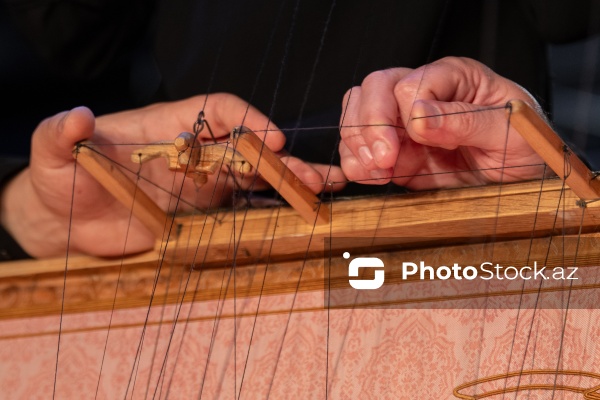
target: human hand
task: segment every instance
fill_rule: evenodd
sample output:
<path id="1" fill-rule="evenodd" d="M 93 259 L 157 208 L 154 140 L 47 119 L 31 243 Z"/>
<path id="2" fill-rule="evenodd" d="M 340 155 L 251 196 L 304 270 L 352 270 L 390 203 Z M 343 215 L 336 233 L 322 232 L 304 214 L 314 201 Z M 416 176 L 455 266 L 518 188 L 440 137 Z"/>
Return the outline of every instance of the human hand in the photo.
<path id="1" fill-rule="evenodd" d="M 43 121 L 33 134 L 30 167 L 9 182 L 2 194 L 2 224 L 29 254 L 35 257 L 44 257 L 64 254 L 69 240 L 70 251 L 105 256 L 112 256 L 133 253 L 151 249 L 156 239 L 142 223 L 134 218 L 130 220 L 130 211 L 118 202 L 91 176 L 80 168 L 76 168 L 72 152 L 74 145 L 83 140 L 90 140 L 111 159 L 134 170 L 140 167 L 130 161 L 130 153 L 144 144 L 165 140 L 172 140 L 182 131 L 190 131 L 200 108 L 204 104 L 205 96 L 198 96 L 181 101 L 157 104 L 143 108 L 95 118 L 89 109 L 82 107 L 58 114 Z M 270 149 L 276 152 L 283 148 L 285 137 L 263 114 L 235 96 L 226 94 L 210 94 L 204 112 L 216 137 L 226 138 L 234 126 L 243 124 L 254 130 Z M 224 169 L 209 177 L 209 182 L 199 189 L 188 179 L 184 184 L 180 204 L 190 204 L 200 207 L 217 206 L 234 188 L 233 179 L 245 189 L 255 182 L 254 176 L 234 177 Z M 157 160 L 142 166 L 139 174 L 146 179 L 139 181 L 140 187 L 164 209 L 172 211 L 176 203 L 168 192 L 182 184 L 183 174 L 168 172 L 165 162 Z M 316 193 L 322 189 L 326 167 L 306 164 L 295 158 L 289 157 L 282 160 Z M 333 170 L 331 180 L 341 180 L 341 170 Z M 259 180 L 253 188 L 257 190 L 267 186 Z M 206 141 L 210 137 L 206 128 L 200 134 Z M 123 143 L 136 145 L 132 146 L 113 145 Z"/>
<path id="2" fill-rule="evenodd" d="M 538 178 L 544 174 L 543 161 L 508 123 L 503 107 L 512 99 L 522 99 L 543 115 L 539 106 L 528 92 L 515 83 L 498 75 L 482 64 L 471 59 L 448 57 L 417 69 L 397 68 L 371 73 L 360 86 L 352 88 L 344 97 L 345 111 L 342 116 L 341 127 L 342 141 L 339 148 L 342 168 L 348 179 L 371 184 L 384 184 L 390 181 L 414 190 L 477 185 L 495 182 L 509 182 Z M 496 107 L 500 109 L 476 112 L 474 111 Z"/>

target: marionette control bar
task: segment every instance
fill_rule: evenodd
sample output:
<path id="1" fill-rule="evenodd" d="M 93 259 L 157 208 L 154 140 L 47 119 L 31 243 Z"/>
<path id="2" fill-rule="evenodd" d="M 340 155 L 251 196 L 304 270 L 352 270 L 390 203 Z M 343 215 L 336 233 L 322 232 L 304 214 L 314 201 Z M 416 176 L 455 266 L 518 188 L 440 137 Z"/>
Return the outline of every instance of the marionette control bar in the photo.
<path id="1" fill-rule="evenodd" d="M 213 174 L 224 167 L 236 174 L 244 174 L 255 170 L 310 224 L 329 224 L 329 210 L 327 205 L 321 203 L 317 196 L 277 157 L 252 130 L 242 126 L 233 129 L 230 142 L 225 142 L 213 144 L 199 144 L 193 134 L 185 132 L 181 134 L 172 142 L 165 142 L 149 145 L 132 153 L 131 160 L 140 163 L 161 157 L 167 158 L 169 169 L 184 172 L 193 178 L 197 185 L 201 186 L 207 182 L 207 176 Z"/>
<path id="2" fill-rule="evenodd" d="M 329 207 L 320 201 L 317 197 L 281 160 L 277 155 L 273 153 L 255 133 L 246 127 L 241 126 L 234 128 L 232 135 L 235 150 L 241 154 L 262 176 L 309 224 L 328 224 L 330 220 Z"/>
<path id="3" fill-rule="evenodd" d="M 131 161 L 141 163 L 162 157 L 167 159 L 169 169 L 184 172 L 193 179 L 198 186 L 205 185 L 209 176 L 225 168 L 237 175 L 257 171 L 303 218 L 309 224 L 329 224 L 329 208 L 319 200 L 281 160 L 258 137 L 255 133 L 243 126 L 233 129 L 231 142 L 201 145 L 192 133 L 182 133 L 172 142 L 162 142 L 150 145 L 132 152 Z M 127 207 L 133 207 L 133 214 L 150 229 L 157 238 L 161 238 L 166 227 L 167 215 L 151 198 L 138 188 L 134 182 L 102 154 L 95 150 L 92 143 L 86 142 L 77 145 L 73 151 L 74 158 L 92 175 L 118 200 Z"/>
<path id="4" fill-rule="evenodd" d="M 565 143 L 530 105 L 520 100 L 513 100 L 508 103 L 507 112 L 510 118 L 510 122 L 528 143 L 542 158 L 551 169 L 559 176 L 564 179 L 566 183 L 576 195 L 585 201 L 600 199 L 600 182 L 597 177 Z M 564 166 L 568 167 L 566 172 Z"/>

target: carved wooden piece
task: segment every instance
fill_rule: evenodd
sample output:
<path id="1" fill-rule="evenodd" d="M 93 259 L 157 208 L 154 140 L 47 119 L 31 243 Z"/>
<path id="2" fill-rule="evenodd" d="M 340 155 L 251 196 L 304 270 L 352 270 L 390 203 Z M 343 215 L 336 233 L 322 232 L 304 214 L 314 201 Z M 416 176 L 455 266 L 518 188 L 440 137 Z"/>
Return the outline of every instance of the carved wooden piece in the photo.
<path id="1" fill-rule="evenodd" d="M 510 108 L 506 110 L 510 117 L 510 122 L 520 134 L 558 176 L 563 177 L 567 174 L 566 181 L 567 185 L 583 200 L 592 200 L 600 198 L 600 182 L 584 163 L 568 147 L 562 140 L 535 111 L 525 102 L 518 100 L 509 101 Z M 564 171 L 567 166 L 568 171 Z M 564 161 L 567 156 L 567 162 Z"/>
<path id="2" fill-rule="evenodd" d="M 224 166 L 230 169 L 235 173 L 249 173 L 253 167 L 237 153 L 233 149 L 229 143 L 207 144 L 202 145 L 196 141 L 194 135 L 188 132 L 183 132 L 172 142 L 161 142 L 150 145 L 132 152 L 131 161 L 138 163 L 143 163 L 161 157 L 167 159 L 169 169 L 186 173 L 187 176 L 192 177 L 197 185 L 201 186 L 207 182 L 207 175 L 212 175 Z"/>

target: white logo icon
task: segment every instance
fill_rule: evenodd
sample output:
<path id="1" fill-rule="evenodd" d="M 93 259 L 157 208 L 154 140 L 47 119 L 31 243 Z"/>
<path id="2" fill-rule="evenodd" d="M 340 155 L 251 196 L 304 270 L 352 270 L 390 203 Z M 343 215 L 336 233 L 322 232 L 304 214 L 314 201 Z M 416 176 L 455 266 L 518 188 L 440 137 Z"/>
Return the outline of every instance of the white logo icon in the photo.
<path id="1" fill-rule="evenodd" d="M 352 287 L 356 289 L 378 289 L 384 284 L 384 264 L 381 259 L 374 257 L 357 257 L 350 262 L 348 275 L 351 277 L 359 277 L 359 268 L 383 268 L 375 270 L 375 275 L 374 279 L 365 280 L 351 279 L 348 281 Z M 343 256 L 346 260 L 350 258 L 350 253 L 344 252 Z"/>

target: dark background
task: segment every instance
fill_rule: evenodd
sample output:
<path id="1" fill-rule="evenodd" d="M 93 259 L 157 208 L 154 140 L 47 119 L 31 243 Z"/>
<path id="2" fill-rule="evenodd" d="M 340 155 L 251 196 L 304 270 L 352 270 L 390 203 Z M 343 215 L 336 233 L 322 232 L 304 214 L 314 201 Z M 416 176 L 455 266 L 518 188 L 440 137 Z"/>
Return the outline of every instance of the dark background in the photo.
<path id="1" fill-rule="evenodd" d="M 568 140 L 574 147 L 583 151 L 588 161 L 596 169 L 600 169 L 600 36 L 595 36 L 588 39 L 570 44 L 549 46 L 549 54 L 553 83 L 553 119 L 556 130 Z"/>
<path id="2" fill-rule="evenodd" d="M 148 70 L 148 55 L 141 51 L 133 56 L 134 64 L 122 63 L 100 78 L 83 82 L 72 79 L 66 79 L 48 71 L 35 55 L 29 50 L 26 43 L 14 27 L 4 9 L 4 5 L 0 2 L 0 87 L 3 101 L 0 110 L 0 155 L 5 156 L 28 156 L 30 135 L 41 120 L 58 112 L 82 105 L 90 107 L 97 115 L 143 105 L 150 101 L 154 84 L 144 75 Z M 600 169 L 600 35 L 570 44 L 548 46 L 548 52 L 553 80 L 553 105 L 550 111 L 557 131 L 596 169 Z"/>
<path id="3" fill-rule="evenodd" d="M 31 135 L 37 124 L 45 118 L 65 110 L 82 105 L 88 106 L 98 115 L 142 105 L 145 101 L 135 96 L 136 91 L 132 84 L 130 67 L 125 63 L 116 66 L 108 73 L 97 79 L 81 81 L 71 78 L 63 78 L 55 71 L 51 73 L 29 47 L 27 43 L 15 27 L 6 12 L 4 3 L 0 2 L 0 91 L 2 98 L 0 109 L 0 156 L 29 156 L 29 143 Z"/>

